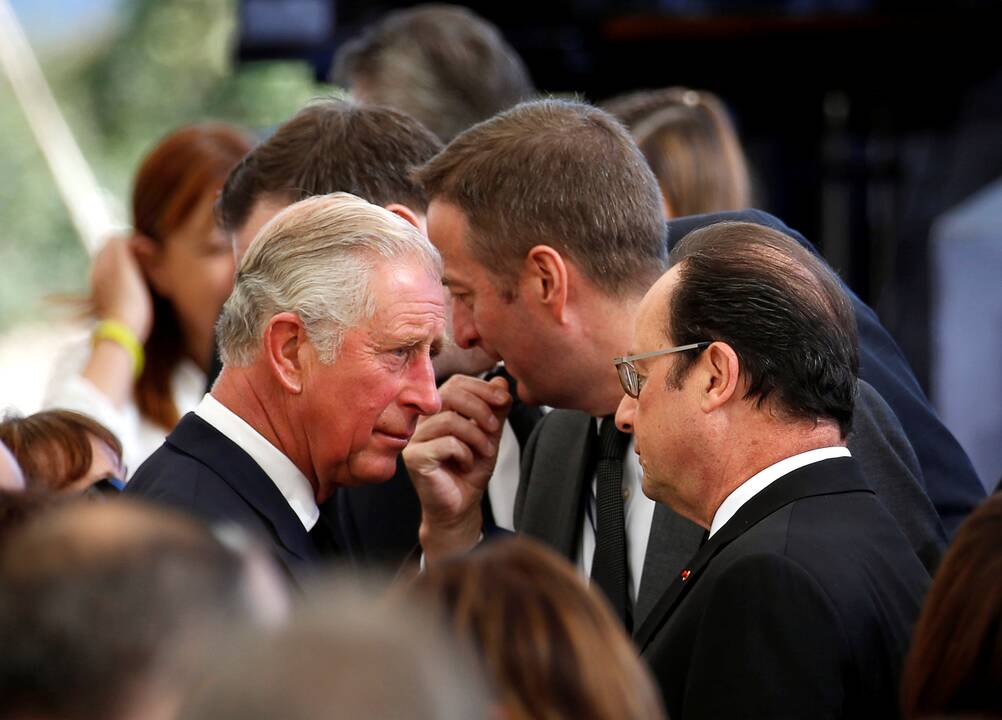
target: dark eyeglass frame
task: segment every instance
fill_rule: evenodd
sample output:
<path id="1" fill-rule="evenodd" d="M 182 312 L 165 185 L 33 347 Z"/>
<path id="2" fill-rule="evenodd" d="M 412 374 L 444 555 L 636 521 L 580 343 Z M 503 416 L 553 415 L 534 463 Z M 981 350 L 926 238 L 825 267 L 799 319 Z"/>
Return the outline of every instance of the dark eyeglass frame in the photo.
<path id="1" fill-rule="evenodd" d="M 118 478 L 109 476 L 98 480 L 84 491 L 84 495 L 93 499 L 104 499 L 110 497 L 116 496 L 124 491 L 126 483 Z"/>
<path id="2" fill-rule="evenodd" d="M 618 372 L 620 381 L 625 393 L 633 398 L 637 398 L 642 388 L 638 372 L 634 363 L 636 361 L 684 351 L 701 350 L 712 344 L 711 340 L 698 342 L 634 355 L 618 357 L 613 360 Z"/>

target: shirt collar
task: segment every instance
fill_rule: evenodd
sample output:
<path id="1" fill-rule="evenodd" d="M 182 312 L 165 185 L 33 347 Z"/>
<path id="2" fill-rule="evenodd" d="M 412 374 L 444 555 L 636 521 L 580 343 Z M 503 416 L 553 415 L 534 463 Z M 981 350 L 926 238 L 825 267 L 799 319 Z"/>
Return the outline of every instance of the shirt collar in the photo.
<path id="1" fill-rule="evenodd" d="M 807 465 L 837 457 L 851 457 L 849 450 L 842 445 L 811 450 L 784 459 L 762 470 L 733 490 L 721 504 L 714 515 L 710 528 L 708 537 L 711 537 L 731 519 L 743 505 L 777 479 Z"/>
<path id="2" fill-rule="evenodd" d="M 280 491 L 307 531 L 313 527 L 319 518 L 319 512 L 313 488 L 305 476 L 292 461 L 244 420 L 222 404 L 210 394 L 206 393 L 194 412 L 237 445 L 255 461 Z"/>

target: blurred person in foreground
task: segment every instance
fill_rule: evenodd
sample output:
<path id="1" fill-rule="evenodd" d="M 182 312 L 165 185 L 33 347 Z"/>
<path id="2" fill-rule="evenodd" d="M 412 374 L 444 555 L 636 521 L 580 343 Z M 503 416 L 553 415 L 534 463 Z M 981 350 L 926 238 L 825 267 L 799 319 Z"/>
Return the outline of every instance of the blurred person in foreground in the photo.
<path id="1" fill-rule="evenodd" d="M 705 90 L 672 87 L 659 90 L 633 92 L 604 101 L 601 106 L 626 125 L 655 175 L 661 191 L 665 218 L 741 209 L 751 206 L 751 185 L 747 161 L 737 133 L 725 107 L 717 96 Z"/>
<path id="2" fill-rule="evenodd" d="M 23 470 L 28 489 L 67 495 L 117 492 L 125 488 L 125 469 L 122 459 L 122 448 L 117 438 L 105 427 L 87 415 L 67 410 L 46 410 L 24 417 L 9 415 L 0 422 L 0 442 L 11 450 Z"/>
<path id="3" fill-rule="evenodd" d="M 477 665 L 465 648 L 453 642 L 432 615 L 413 603 L 403 607 L 373 600 L 381 589 L 357 585 L 351 588 L 339 577 L 311 586 L 307 603 L 297 608 L 289 625 L 267 632 L 250 628 L 240 632 L 214 656 L 212 677 L 193 692 L 178 715 L 180 720 L 353 720 L 360 718 L 407 718 L 411 720 L 472 720 L 503 717 L 491 712 L 483 682 L 476 672 Z"/>
<path id="4" fill-rule="evenodd" d="M 657 690 L 649 673 L 603 597 L 587 586 L 569 563 L 542 545 L 523 537 L 500 540 L 467 555 L 455 557 L 429 567 L 414 583 L 416 596 L 428 599 L 443 611 L 450 626 L 477 649 L 494 690 L 499 716 L 512 720 L 571 718 L 578 720 L 653 720 L 664 716 Z"/>
<path id="5" fill-rule="evenodd" d="M 990 497 L 960 526 L 934 578 L 914 632 L 902 679 L 902 711 L 907 720 L 941 717 L 1002 717 L 1002 494 Z"/>
<path id="6" fill-rule="evenodd" d="M 18 492 L 25 490 L 25 480 L 24 475 L 16 459 L 5 443 L 0 443 L 0 490 L 7 492 Z"/>
<path id="7" fill-rule="evenodd" d="M 288 601 L 279 572 L 261 551 L 229 549 L 200 524 L 182 515 L 120 498 L 106 503 L 73 503 L 41 513 L 10 535 L 0 553 L 0 718 L 80 720 L 168 720 L 191 683 L 203 675 L 205 653 L 221 640 L 218 631 L 225 621 L 243 620 L 259 629 L 282 622 L 288 611 Z"/>
<path id="8" fill-rule="evenodd" d="M 344 44 L 335 57 L 331 75 L 332 82 L 348 89 L 355 100 L 395 108 L 415 118 L 446 142 L 473 125 L 534 96 L 536 92 L 523 62 L 517 53 L 505 40 L 498 28 L 465 7 L 443 4 L 425 4 L 391 12 L 364 30 L 359 37 Z"/>
<path id="9" fill-rule="evenodd" d="M 634 434 L 645 494 L 707 530 L 707 539 L 658 601 L 635 638 L 656 675 L 671 718 L 790 717 L 888 718 L 898 716 L 897 690 L 905 651 L 929 578 L 905 536 L 867 483 L 866 471 L 845 447 L 857 394 L 858 350 L 852 306 L 833 273 L 813 254 L 780 232 L 749 223 L 722 223 L 691 233 L 672 250 L 669 271 L 647 292 L 638 310 L 629 356 L 616 359 L 625 395 L 615 417 L 620 430 Z"/>
<path id="10" fill-rule="evenodd" d="M 266 541 L 294 579 L 323 557 L 339 554 L 344 548 L 335 527 L 320 516 L 319 507 L 340 486 L 382 482 L 393 476 L 400 451 L 409 441 L 419 416 L 437 412 L 441 406 L 431 361 L 444 340 L 445 305 L 441 281 L 441 260 L 435 248 L 411 224 L 384 209 L 344 192 L 305 199 L 286 208 L 265 225 L 242 259 L 232 295 L 225 303 L 217 334 L 224 369 L 212 389 L 137 472 L 127 491 L 197 514 L 210 523 L 233 522 L 242 525 Z"/>
<path id="11" fill-rule="evenodd" d="M 91 299 L 96 321 L 89 343 L 70 346 L 56 364 L 46 392 L 45 407 L 70 409 L 93 416 L 121 441 L 126 466 L 134 470 L 160 444 L 182 414 L 192 409 L 201 397 L 212 354 L 213 324 L 232 287 L 234 266 L 228 239 L 214 224 L 213 202 L 228 172 L 252 146 L 250 138 L 237 128 L 223 123 L 203 123 L 179 128 L 161 139 L 142 162 L 135 178 L 132 199 L 133 235 L 112 238 L 95 258 L 91 278 Z"/>

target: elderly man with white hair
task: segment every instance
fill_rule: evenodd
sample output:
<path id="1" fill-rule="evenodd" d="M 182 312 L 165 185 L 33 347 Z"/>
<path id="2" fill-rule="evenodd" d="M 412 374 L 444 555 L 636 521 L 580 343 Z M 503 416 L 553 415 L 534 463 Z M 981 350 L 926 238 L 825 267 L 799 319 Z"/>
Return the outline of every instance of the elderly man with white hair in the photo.
<path id="1" fill-rule="evenodd" d="M 188 414 L 135 475 L 127 490 L 189 511 L 212 523 L 235 522 L 263 536 L 295 579 L 321 556 L 338 551 L 336 533 L 321 520 L 318 507 L 338 486 L 380 482 L 393 476 L 397 455 L 408 442 L 420 415 L 435 414 L 441 406 L 431 361 L 444 340 L 445 312 L 439 253 L 416 229 L 392 213 L 345 193 L 310 198 L 290 206 L 263 227 L 240 264 L 233 293 L 226 302 L 217 329 L 224 371 L 194 412 Z"/>

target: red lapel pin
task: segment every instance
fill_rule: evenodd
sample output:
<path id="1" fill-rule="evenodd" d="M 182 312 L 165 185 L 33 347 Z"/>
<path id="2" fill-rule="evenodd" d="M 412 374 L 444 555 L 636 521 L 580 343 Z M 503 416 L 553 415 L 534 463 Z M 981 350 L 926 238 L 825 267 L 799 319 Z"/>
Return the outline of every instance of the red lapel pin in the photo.
<path id="1" fill-rule="evenodd" d="M 691 572 L 689 569 L 685 569 L 681 572 L 680 576 L 683 583 L 687 581 L 691 574 Z"/>

